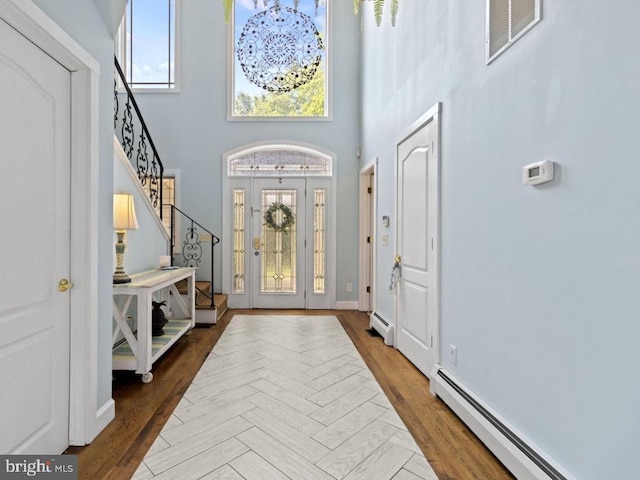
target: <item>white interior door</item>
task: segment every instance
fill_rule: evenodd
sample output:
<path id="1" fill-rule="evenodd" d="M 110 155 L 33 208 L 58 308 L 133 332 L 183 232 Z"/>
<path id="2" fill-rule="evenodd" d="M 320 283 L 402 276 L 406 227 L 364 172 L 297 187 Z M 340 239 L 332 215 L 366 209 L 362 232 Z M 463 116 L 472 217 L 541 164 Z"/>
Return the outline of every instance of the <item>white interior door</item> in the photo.
<path id="1" fill-rule="evenodd" d="M 438 137 L 437 117 L 431 116 L 427 122 L 422 124 L 397 146 L 398 197 L 397 202 L 397 243 L 398 253 L 401 258 L 401 274 L 398 287 L 396 308 L 397 348 L 427 376 L 438 359 L 438 249 L 438 157 L 436 152 Z"/>
<path id="2" fill-rule="evenodd" d="M 0 178 L 0 216 L 4 225 L 0 230 L 0 332 L 0 453 L 60 453 L 69 445 L 69 365 L 70 293 L 58 291 L 59 280 L 70 277 L 70 73 L 0 19 L 0 150 L 4 174 Z"/>
<path id="3" fill-rule="evenodd" d="M 251 211 L 252 233 L 250 254 L 253 258 L 252 279 L 252 308 L 305 308 L 305 280 L 306 276 L 305 259 L 305 178 L 269 178 L 267 179 L 254 179 Z M 265 221 L 265 216 L 269 213 L 270 222 Z"/>

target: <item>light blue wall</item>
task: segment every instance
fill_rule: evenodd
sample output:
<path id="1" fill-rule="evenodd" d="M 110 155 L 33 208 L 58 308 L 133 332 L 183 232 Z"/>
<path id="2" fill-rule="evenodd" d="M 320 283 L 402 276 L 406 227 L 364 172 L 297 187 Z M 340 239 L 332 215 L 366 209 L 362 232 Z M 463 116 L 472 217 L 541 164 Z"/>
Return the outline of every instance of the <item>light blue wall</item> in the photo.
<path id="1" fill-rule="evenodd" d="M 157 220 L 157 214 L 149 206 L 139 191 L 135 182 L 139 183 L 138 178 L 132 178 L 119 160 L 114 160 L 114 192 L 131 193 L 134 197 L 134 206 L 139 228 L 135 230 L 131 230 L 126 233 L 127 244 L 124 261 L 124 269 L 128 274 L 150 270 L 159 266 L 159 256 L 169 254 L 168 242 L 162 231 L 162 227 Z M 117 238 L 113 230 L 113 248 L 114 252 Z M 114 259 L 113 269 L 115 269 L 115 257 Z"/>
<path id="2" fill-rule="evenodd" d="M 359 163 L 355 155 L 359 142 L 359 19 L 353 15 L 351 2 L 334 2 L 332 55 L 333 105 L 334 120 L 330 122 L 227 122 L 227 26 L 224 22 L 221 2 L 208 0 L 182 0 L 181 5 L 181 93 L 139 93 L 137 98 L 165 168 L 180 168 L 182 172 L 181 209 L 221 237 L 222 217 L 222 153 L 253 142 L 272 140 L 290 140 L 314 144 L 337 154 L 337 216 L 338 246 L 337 297 L 338 301 L 357 300 L 357 292 L 347 293 L 345 289 L 347 281 L 357 285 L 357 183 Z M 223 246 L 219 245 L 216 254 L 216 289 L 221 287 L 220 260 Z"/>
<path id="3" fill-rule="evenodd" d="M 100 182 L 98 196 L 99 208 L 98 297 L 98 388 L 97 407 L 99 408 L 111 399 L 111 356 L 112 286 L 113 231 L 112 226 L 113 162 L 113 40 L 93 2 L 85 0 L 35 0 L 33 1 L 101 64 L 100 80 L 99 121 L 99 154 L 100 158 L 98 176 Z"/>
<path id="4" fill-rule="evenodd" d="M 640 36 L 637 26 L 640 4 L 631 0 L 622 0 L 613 8 L 605 2 L 544 1 L 543 21 L 489 66 L 485 65 L 485 2 L 452 2 L 444 0 L 401 1 L 397 28 L 371 26 L 370 4 L 366 4 L 363 70 L 363 162 L 379 156 L 379 205 L 394 204 L 394 147 L 400 134 L 425 111 L 439 101 L 443 103 L 441 156 L 441 351 L 453 343 L 458 349 L 458 367 L 441 358 L 446 368 L 578 479 L 638 479 L 637 432 L 640 428 L 640 383 L 636 379 L 640 363 L 637 278 L 640 267 L 639 243 L 640 173 L 636 140 L 640 117 L 640 61 L 636 51 Z M 561 170 L 553 183 L 538 187 L 522 186 L 521 166 L 546 158 L 557 162 Z M 393 246 L 378 257 L 381 286 L 387 284 Z M 383 316 L 392 318 L 392 298 L 381 288 L 376 301 Z"/>

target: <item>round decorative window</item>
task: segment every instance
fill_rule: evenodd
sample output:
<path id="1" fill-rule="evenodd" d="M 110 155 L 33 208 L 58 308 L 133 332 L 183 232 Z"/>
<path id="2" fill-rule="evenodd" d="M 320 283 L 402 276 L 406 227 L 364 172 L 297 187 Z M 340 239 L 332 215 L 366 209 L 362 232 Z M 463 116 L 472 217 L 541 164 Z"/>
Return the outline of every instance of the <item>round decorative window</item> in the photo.
<path id="1" fill-rule="evenodd" d="M 309 82 L 314 76 L 322 59 L 324 45 L 321 37 L 312 19 L 307 15 L 288 7 L 274 6 L 249 18 L 238 40 L 237 53 L 240 65 L 248 80 L 263 89 L 272 92 L 289 92 Z"/>

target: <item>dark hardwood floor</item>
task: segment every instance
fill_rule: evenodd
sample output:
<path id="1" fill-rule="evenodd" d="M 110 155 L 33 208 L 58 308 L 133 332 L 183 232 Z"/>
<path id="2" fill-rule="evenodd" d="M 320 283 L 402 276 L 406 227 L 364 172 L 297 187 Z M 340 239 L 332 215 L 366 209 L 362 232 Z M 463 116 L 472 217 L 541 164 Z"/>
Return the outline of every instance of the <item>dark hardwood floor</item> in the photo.
<path id="1" fill-rule="evenodd" d="M 368 327 L 368 315 L 352 311 L 309 311 L 289 310 L 283 311 L 229 310 L 216 326 L 197 328 L 188 336 L 184 337 L 153 366 L 154 380 L 149 384 L 143 384 L 139 376 L 126 372 L 114 372 L 113 397 L 116 403 L 116 418 L 88 447 L 70 447 L 66 453 L 79 455 L 79 478 L 91 480 L 127 480 L 131 477 L 174 409 L 207 356 L 222 334 L 234 314 L 265 314 L 336 315 L 441 480 L 454 479 L 500 480 L 514 478 L 442 401 L 429 394 L 429 382 L 409 361 L 396 350 L 385 345 L 379 337 L 372 337 L 365 331 Z"/>

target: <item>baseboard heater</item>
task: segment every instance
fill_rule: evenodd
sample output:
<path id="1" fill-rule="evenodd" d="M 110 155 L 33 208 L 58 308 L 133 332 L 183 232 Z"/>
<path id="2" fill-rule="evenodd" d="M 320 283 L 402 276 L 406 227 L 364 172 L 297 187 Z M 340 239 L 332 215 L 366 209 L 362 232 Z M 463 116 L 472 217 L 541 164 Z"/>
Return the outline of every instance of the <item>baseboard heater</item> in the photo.
<path id="1" fill-rule="evenodd" d="M 370 316 L 370 327 L 375 329 L 383 338 L 386 345 L 393 346 L 394 342 L 394 327 L 385 320 L 377 313 L 373 312 Z"/>
<path id="2" fill-rule="evenodd" d="M 520 480 L 575 480 L 565 472 L 561 472 L 559 467 L 553 465 L 528 441 L 512 427 L 508 425 L 464 388 L 451 376 L 438 365 L 433 373 L 432 392 L 443 400 L 514 475 Z"/>

